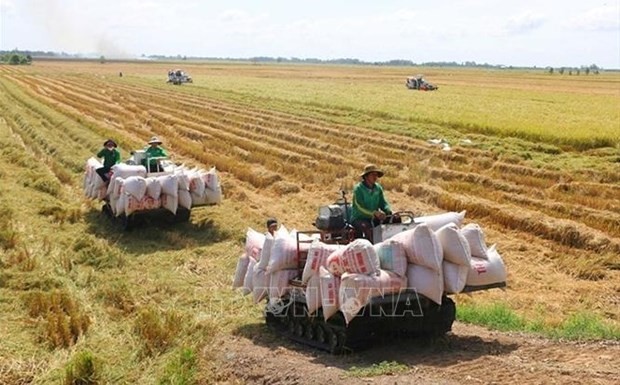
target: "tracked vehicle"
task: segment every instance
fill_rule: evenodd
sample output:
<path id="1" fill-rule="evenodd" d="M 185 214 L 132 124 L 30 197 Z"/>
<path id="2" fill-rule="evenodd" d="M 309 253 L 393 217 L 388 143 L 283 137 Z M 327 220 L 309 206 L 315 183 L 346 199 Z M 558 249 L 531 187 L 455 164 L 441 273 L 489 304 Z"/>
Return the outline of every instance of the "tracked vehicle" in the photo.
<path id="1" fill-rule="evenodd" d="M 349 207 L 345 200 L 332 205 L 321 208 L 315 225 L 319 230 L 297 233 L 298 276 L 290 282 L 290 289 L 287 294 L 276 300 L 269 300 L 264 312 L 267 325 L 277 332 L 295 341 L 336 354 L 340 354 L 364 348 L 381 341 L 405 337 L 415 337 L 434 338 L 442 336 L 451 330 L 456 314 L 455 302 L 444 292 L 440 305 L 419 293 L 414 288 L 372 296 L 368 302 L 348 324 L 341 310 L 326 321 L 321 307 L 313 314 L 309 314 L 306 295 L 306 287 L 300 279 L 307 259 L 307 252 L 302 251 L 300 235 L 317 235 L 323 243 L 347 244 L 355 238 L 355 232 L 348 222 Z M 374 228 L 373 240 L 377 243 L 399 233 L 413 228 L 418 225 L 411 212 L 400 213 L 400 223 L 392 223 L 388 222 Z M 466 287 L 462 292 L 468 292 L 506 286 L 504 281 L 493 285 L 470 287 Z"/>
<path id="2" fill-rule="evenodd" d="M 208 171 L 196 168 L 190 170 L 182 166 L 178 166 L 166 157 L 149 157 L 145 150 L 131 151 L 131 157 L 124 162 L 113 166 L 108 176 L 108 184 L 104 183 L 96 172 L 101 165 L 95 158 L 87 160 L 84 184 L 86 196 L 103 201 L 101 212 L 119 224 L 124 231 L 150 222 L 167 223 L 189 222 L 192 207 L 219 204 L 223 196 L 215 168 Z"/>

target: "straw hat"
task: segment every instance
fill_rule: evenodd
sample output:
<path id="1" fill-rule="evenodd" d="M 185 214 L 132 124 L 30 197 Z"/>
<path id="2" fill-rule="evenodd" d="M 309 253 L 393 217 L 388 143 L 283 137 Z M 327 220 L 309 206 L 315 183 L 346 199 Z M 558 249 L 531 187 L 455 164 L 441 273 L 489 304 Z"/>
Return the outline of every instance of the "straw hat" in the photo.
<path id="1" fill-rule="evenodd" d="M 103 145 L 105 147 L 107 147 L 108 144 L 113 144 L 111 145 L 115 148 L 117 148 L 117 145 L 114 140 L 110 139 L 109 139 L 105 141 Z"/>
<path id="2" fill-rule="evenodd" d="M 372 164 L 368 164 L 364 167 L 364 171 L 360 175 L 361 178 L 363 178 L 368 174 L 374 172 L 376 172 L 377 173 L 379 178 L 383 176 L 384 174 L 385 173 L 376 166 L 377 165 Z"/>
<path id="3" fill-rule="evenodd" d="M 151 144 L 162 144 L 162 141 L 156 136 L 154 136 L 146 143 Z"/>

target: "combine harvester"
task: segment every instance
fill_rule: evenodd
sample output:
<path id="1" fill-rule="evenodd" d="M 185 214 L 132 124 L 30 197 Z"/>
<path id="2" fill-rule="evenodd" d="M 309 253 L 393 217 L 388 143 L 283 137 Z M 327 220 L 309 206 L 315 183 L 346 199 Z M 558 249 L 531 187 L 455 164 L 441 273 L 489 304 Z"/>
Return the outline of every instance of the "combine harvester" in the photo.
<path id="1" fill-rule="evenodd" d="M 282 226 L 273 237 L 248 229 L 244 254 L 240 257 L 233 281 L 233 287 L 243 288 L 244 294 L 252 294 L 255 304 L 267 299 L 265 311 L 266 322 L 278 332 L 296 341 L 336 354 L 366 347 L 379 340 L 398 336 L 439 337 L 450 331 L 455 318 L 456 308 L 451 294 L 506 287 L 506 271 L 503 261 L 494 246 L 487 248 L 482 229 L 476 224 L 462 225 L 465 213 L 452 212 L 416 218 L 409 212 L 400 213 L 401 223 L 385 223 L 374 228 L 374 244 L 366 239 L 354 239 L 354 232 L 347 219 L 350 206 L 344 202 L 320 208 L 314 231 L 290 231 Z"/>
<path id="2" fill-rule="evenodd" d="M 189 220 L 192 208 L 199 206 L 220 204 L 222 197 L 222 192 L 217 173 L 214 167 L 207 171 L 197 168 L 188 169 L 184 166 L 177 166 L 166 157 L 147 158 L 144 150 L 133 151 L 130 160 L 113 166 L 107 185 L 95 171 L 103 165 L 96 158 L 90 158 L 86 163 L 84 181 L 84 191 L 87 198 L 103 200 L 102 213 L 119 221 L 123 229 L 128 230 L 132 227 L 149 219 L 162 220 L 169 222 L 185 222 Z"/>

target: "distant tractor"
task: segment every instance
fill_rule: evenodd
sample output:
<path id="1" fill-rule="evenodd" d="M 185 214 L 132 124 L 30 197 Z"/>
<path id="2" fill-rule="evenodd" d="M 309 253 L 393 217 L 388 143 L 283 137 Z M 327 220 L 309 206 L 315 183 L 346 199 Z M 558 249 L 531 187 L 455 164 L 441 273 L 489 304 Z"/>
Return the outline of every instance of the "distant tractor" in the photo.
<path id="1" fill-rule="evenodd" d="M 193 83 L 193 80 L 190 75 L 183 71 L 179 69 L 175 69 L 177 70 L 172 70 L 168 71 L 168 78 L 167 83 L 171 83 L 175 85 L 180 85 L 184 83 Z"/>
<path id="2" fill-rule="evenodd" d="M 417 90 L 428 91 L 436 90 L 439 88 L 432 84 L 427 82 L 422 75 L 413 76 L 407 77 L 406 81 L 406 85 L 408 89 L 413 89 Z"/>

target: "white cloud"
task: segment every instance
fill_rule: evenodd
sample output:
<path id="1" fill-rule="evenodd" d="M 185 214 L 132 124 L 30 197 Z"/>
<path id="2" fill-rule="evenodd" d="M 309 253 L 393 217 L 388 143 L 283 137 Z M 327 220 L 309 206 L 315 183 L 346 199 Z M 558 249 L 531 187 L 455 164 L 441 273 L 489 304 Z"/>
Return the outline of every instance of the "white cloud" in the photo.
<path id="1" fill-rule="evenodd" d="M 539 28 L 546 22 L 546 18 L 544 16 L 528 12 L 529 13 L 524 13 L 514 17 L 510 18 L 507 22 L 505 26 L 505 30 L 509 33 L 524 33 L 529 32 L 535 30 Z"/>
<path id="2" fill-rule="evenodd" d="M 591 31 L 615 31 L 620 34 L 620 9 L 618 6 L 608 5 L 603 6 L 591 9 L 578 16 L 572 18 L 566 22 L 564 26 L 569 29 L 573 29 Z"/>

